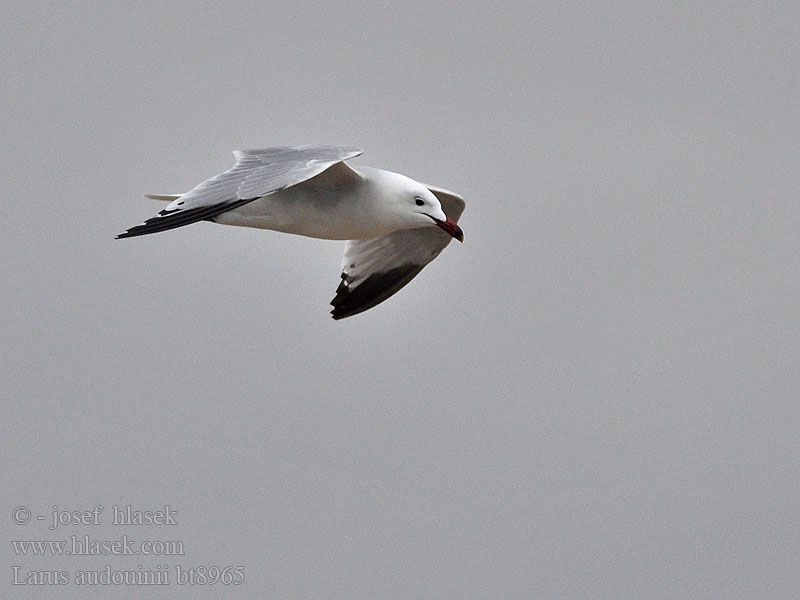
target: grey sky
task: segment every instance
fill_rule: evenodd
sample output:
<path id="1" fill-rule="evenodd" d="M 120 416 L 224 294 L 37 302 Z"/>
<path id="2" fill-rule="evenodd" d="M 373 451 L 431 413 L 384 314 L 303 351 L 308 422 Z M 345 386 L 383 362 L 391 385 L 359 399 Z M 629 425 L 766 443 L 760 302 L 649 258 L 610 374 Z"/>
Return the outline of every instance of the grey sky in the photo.
<path id="1" fill-rule="evenodd" d="M 791 598 L 800 586 L 799 336 L 800 10 L 793 4 L 672 3 L 658 8 L 631 3 L 408 4 L 142 3 L 126 10 L 105 2 L 64 5 L 13 2 L 2 27 L 2 165 L 6 210 L 2 236 L 2 451 L 0 596 L 18 598 L 474 598 Z M 465 244 L 452 244 L 407 287 L 376 309 L 338 323 L 329 318 L 344 244 L 204 223 L 140 239 L 115 241 L 112 236 L 161 208 L 142 194 L 181 192 L 232 165 L 231 149 L 302 143 L 353 144 L 366 149 L 356 164 L 380 166 L 463 194 Z M 140 539 L 181 539 L 185 557 L 33 557 L 15 555 L 10 540 L 64 539 L 74 534 L 114 540 L 124 533 Z M 35 514 L 90 509 L 99 504 L 155 509 L 168 504 L 180 512 L 177 527 L 67 526 L 50 533 L 42 523 L 13 524 L 12 508 L 27 505 Z M 170 586 L 12 586 L 12 568 L 84 570 L 170 567 Z M 244 565 L 246 581 L 239 587 L 177 585 L 175 566 Z"/>

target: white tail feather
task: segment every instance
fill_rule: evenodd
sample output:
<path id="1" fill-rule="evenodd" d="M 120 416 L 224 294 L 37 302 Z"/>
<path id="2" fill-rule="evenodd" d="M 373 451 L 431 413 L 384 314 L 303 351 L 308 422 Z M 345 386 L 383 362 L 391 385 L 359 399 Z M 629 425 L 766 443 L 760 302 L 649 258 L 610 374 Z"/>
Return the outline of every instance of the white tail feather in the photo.
<path id="1" fill-rule="evenodd" d="M 182 194 L 167 195 L 159 194 L 145 194 L 145 198 L 163 201 L 170 202 L 177 200 Z"/>

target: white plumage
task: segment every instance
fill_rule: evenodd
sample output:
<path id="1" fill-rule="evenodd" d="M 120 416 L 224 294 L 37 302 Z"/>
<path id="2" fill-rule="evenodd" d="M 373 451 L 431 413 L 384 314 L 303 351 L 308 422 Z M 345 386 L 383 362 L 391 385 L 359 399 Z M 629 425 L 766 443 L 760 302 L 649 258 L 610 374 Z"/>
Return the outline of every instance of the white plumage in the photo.
<path id="1" fill-rule="evenodd" d="M 400 174 L 366 167 L 352 168 L 344 162 L 362 153 L 355 147 L 319 146 L 298 146 L 233 152 L 236 159 L 234 167 L 205 181 L 188 192 L 176 195 L 150 195 L 146 197 L 170 202 L 168 206 L 153 218 L 120 234 L 119 239 L 168 230 L 202 220 L 232 225 L 262 228 L 319 238 L 349 240 L 343 262 L 342 281 L 332 302 L 334 319 L 338 319 L 362 312 L 384 300 L 401 288 L 442 251 L 453 237 L 463 241 L 463 233 L 456 223 L 464 209 L 464 200 L 455 193 L 422 184 Z"/>

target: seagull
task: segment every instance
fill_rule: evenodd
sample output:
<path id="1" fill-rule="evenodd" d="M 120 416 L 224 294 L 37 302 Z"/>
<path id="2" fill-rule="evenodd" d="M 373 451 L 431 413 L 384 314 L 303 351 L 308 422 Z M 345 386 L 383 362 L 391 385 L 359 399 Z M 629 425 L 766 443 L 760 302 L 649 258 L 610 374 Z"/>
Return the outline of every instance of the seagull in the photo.
<path id="1" fill-rule="evenodd" d="M 455 238 L 463 243 L 463 233 L 457 222 L 465 207 L 464 199 L 454 192 L 421 183 L 398 173 L 367 167 L 352 167 L 344 162 L 362 154 L 362 150 L 351 146 L 305 145 L 234 151 L 235 165 L 230 169 L 207 180 L 184 194 L 147 194 L 147 198 L 170 202 L 156 216 L 115 236 L 119 239 L 165 231 L 203 220 L 222 224 L 259 228 L 323 239 L 348 240 L 342 263 L 341 281 L 331 302 L 333 318 L 337 320 L 360 313 L 386 300 L 409 282 Z"/>

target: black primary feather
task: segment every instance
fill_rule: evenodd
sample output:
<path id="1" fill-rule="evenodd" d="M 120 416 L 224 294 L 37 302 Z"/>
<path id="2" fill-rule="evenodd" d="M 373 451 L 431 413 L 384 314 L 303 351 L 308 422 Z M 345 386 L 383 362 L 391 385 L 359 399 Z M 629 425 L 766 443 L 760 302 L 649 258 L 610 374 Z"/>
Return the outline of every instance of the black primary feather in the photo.
<path id="1" fill-rule="evenodd" d="M 121 239 L 165 231 L 203 220 L 210 220 L 222 213 L 251 202 L 257 198 L 250 198 L 219 203 L 212 205 L 182 210 L 181 209 L 169 211 L 165 209 L 159 212 L 158 216 L 149 219 L 142 224 L 134 227 L 116 236 L 116 239 Z"/>

